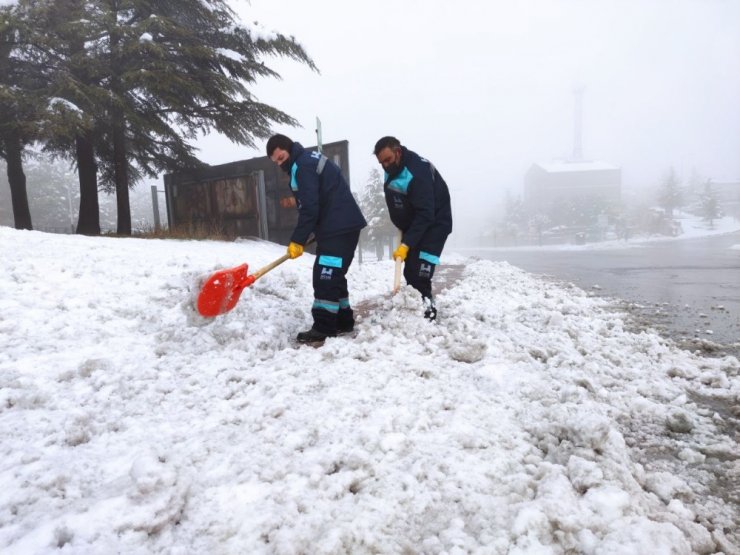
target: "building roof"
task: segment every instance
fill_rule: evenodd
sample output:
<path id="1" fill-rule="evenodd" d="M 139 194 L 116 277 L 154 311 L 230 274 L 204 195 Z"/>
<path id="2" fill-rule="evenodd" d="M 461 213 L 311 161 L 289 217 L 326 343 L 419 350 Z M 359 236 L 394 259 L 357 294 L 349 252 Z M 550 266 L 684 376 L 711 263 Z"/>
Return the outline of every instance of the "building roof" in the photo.
<path id="1" fill-rule="evenodd" d="M 586 171 L 619 170 L 619 167 L 609 163 L 600 161 L 555 161 L 547 163 L 535 163 L 534 165 L 549 173 L 575 172 Z"/>

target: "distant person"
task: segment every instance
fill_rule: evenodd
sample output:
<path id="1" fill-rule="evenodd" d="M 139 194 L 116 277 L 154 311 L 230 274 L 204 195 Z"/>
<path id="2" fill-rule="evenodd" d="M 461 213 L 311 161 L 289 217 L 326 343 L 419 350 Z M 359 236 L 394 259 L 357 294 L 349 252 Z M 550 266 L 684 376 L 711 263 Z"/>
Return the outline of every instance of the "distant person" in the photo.
<path id="1" fill-rule="evenodd" d="M 313 326 L 308 330 L 297 334 L 297 341 L 303 343 L 316 343 L 338 334 L 351 332 L 355 326 L 353 311 L 350 307 L 346 274 L 353 259 L 361 231 L 367 224 L 338 166 L 320 153 L 304 149 L 302 145 L 281 134 L 276 134 L 268 140 L 266 147 L 268 157 L 290 176 L 290 185 L 299 213 L 298 221 L 287 249 L 289 256 L 293 259 L 302 255 L 306 244 L 312 234 L 316 240 L 316 257 L 313 269 L 314 302 L 312 306 Z"/>
<path id="2" fill-rule="evenodd" d="M 404 260 L 404 275 L 406 282 L 421 293 L 425 308 L 424 316 L 431 321 L 436 320 L 437 312 L 432 292 L 432 278 L 447 238 L 452 230 L 452 217 L 449 190 L 442 176 L 430 162 L 404 147 L 395 137 L 385 136 L 376 143 L 374 153 L 385 172 L 384 193 L 391 221 L 402 233 L 401 243 L 393 254 L 393 258 Z"/>

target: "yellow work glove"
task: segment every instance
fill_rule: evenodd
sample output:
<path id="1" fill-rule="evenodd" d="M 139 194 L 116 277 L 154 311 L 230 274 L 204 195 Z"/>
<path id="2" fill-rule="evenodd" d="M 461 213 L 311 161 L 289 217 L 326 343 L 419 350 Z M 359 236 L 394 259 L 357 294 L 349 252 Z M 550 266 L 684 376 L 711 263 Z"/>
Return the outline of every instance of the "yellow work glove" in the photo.
<path id="1" fill-rule="evenodd" d="M 393 259 L 399 259 L 405 261 L 408 254 L 409 248 L 406 244 L 401 243 L 393 253 Z"/>
<path id="2" fill-rule="evenodd" d="M 287 252 L 291 259 L 294 259 L 302 255 L 304 251 L 303 245 L 294 242 L 290 242 L 287 249 Z"/>

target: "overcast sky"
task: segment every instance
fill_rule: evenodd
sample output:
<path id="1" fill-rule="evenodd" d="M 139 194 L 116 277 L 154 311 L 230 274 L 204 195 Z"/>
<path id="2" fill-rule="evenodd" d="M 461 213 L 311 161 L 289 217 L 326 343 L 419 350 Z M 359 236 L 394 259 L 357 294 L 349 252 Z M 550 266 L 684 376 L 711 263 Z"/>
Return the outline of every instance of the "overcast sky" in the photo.
<path id="1" fill-rule="evenodd" d="M 624 188 L 643 187 L 658 182 L 671 165 L 687 180 L 693 169 L 718 181 L 740 179 L 740 0 L 589 0 L 505 1 L 375 0 L 371 2 L 274 0 L 233 1 L 242 18 L 296 37 L 319 67 L 320 75 L 292 61 L 268 60 L 284 80 L 262 80 L 253 90 L 258 99 L 292 114 L 304 127 L 276 129 L 307 145 L 316 144 L 315 117 L 322 119 L 324 141 L 349 140 L 352 189 L 362 189 L 371 169 L 379 167 L 371 153 L 375 140 L 386 134 L 396 135 L 404 145 L 433 161 L 450 186 L 458 223 L 482 221 L 501 201 L 502 191 L 521 192 L 525 170 L 533 163 L 569 157 L 573 150 L 574 88 L 583 85 L 583 157 L 614 163 L 622 168 Z M 244 149 L 212 135 L 199 143 L 204 161 L 215 164 L 264 155 L 264 140 L 258 143 L 259 150 Z"/>

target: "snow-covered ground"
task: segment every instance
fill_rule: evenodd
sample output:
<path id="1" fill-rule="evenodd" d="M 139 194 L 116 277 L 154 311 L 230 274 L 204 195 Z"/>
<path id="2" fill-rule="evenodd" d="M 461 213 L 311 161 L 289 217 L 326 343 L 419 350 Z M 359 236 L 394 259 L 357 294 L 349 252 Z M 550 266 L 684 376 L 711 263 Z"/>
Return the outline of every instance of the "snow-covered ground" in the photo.
<path id="1" fill-rule="evenodd" d="M 681 224 L 681 233 L 676 236 L 656 235 L 633 235 L 628 239 L 613 239 L 597 242 L 589 242 L 583 245 L 569 244 L 532 245 L 500 247 L 467 247 L 461 246 L 455 249 L 460 252 L 469 252 L 477 250 L 488 251 L 492 250 L 499 251 L 515 250 L 520 251 L 567 250 L 579 251 L 584 250 L 592 250 L 637 248 L 648 243 L 678 241 L 693 238 L 721 235 L 740 230 L 740 220 L 732 216 L 726 216 L 714 220 L 711 224 L 699 216 L 688 213 L 679 212 L 674 219 Z"/>
<path id="2" fill-rule="evenodd" d="M 676 220 L 681 223 L 682 233 L 676 237 L 670 238 L 672 240 L 715 235 L 719 235 L 740 230 L 740 220 L 732 216 L 725 216 L 717 219 L 710 223 L 698 216 L 687 213 L 679 213 Z"/>
<path id="3" fill-rule="evenodd" d="M 681 350 L 653 333 L 632 333 L 606 301 L 534 277 L 505 263 L 443 258 L 443 263 L 465 264 L 461 278 L 438 295 L 439 324 L 426 323 L 418 295 L 407 287 L 391 298 L 393 265 L 391 261 L 355 263 L 350 274 L 351 302 L 370 306 L 354 337 L 329 339 L 323 348 L 293 348 L 288 339 L 309 325 L 311 255 L 287 262 L 256 282 L 231 313 L 206 322 L 192 312 L 192 287 L 202 273 L 247 261 L 253 271 L 282 255 L 285 248 L 263 242 L 220 243 L 62 236 L 0 228 L 0 552 L 7 554 L 68 553 L 100 554 L 303 553 L 667 554 L 738 553 L 738 447 L 731 433 L 737 422 L 740 366 L 736 358 L 702 358 Z"/>

